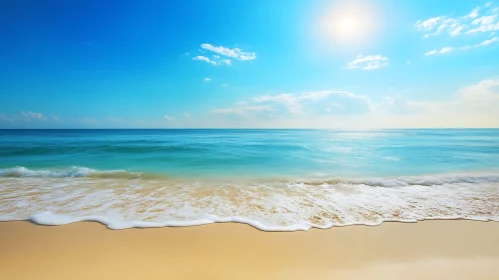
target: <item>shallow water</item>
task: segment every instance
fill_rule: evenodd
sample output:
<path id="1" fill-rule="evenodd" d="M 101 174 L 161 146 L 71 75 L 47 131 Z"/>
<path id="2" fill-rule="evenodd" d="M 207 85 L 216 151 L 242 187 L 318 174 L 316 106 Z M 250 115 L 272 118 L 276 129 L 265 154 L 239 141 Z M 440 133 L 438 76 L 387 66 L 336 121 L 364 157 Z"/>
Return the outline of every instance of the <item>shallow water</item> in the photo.
<path id="1" fill-rule="evenodd" d="M 83 220 L 97 220 L 115 229 L 132 227 L 183 226 L 229 221 L 244 222 L 263 230 L 306 230 L 312 227 L 324 228 L 355 224 L 373 225 L 390 220 L 409 222 L 426 219 L 456 219 L 499 220 L 499 129 L 471 129 L 467 130 L 390 130 L 368 131 L 294 130 L 0 130 L 0 220 L 31 220 L 43 224 L 63 224 Z"/>

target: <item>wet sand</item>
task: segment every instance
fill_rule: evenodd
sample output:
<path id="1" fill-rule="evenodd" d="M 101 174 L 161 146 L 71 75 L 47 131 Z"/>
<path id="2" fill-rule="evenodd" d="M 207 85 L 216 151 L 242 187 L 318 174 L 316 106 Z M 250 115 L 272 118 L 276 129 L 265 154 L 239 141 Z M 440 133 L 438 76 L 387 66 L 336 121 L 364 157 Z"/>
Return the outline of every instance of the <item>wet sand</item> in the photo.
<path id="1" fill-rule="evenodd" d="M 428 221 L 417 223 L 385 223 L 377 227 L 361 226 L 338 227 L 326 230 L 313 229 L 307 232 L 262 232 L 247 225 L 234 223 L 205 225 L 196 227 L 111 230 L 98 223 L 85 222 L 61 226 L 41 226 L 26 222 L 0 222 L 0 279 L 222 279 L 481 279 L 499 279 L 499 223 L 457 220 L 447 221 Z"/>

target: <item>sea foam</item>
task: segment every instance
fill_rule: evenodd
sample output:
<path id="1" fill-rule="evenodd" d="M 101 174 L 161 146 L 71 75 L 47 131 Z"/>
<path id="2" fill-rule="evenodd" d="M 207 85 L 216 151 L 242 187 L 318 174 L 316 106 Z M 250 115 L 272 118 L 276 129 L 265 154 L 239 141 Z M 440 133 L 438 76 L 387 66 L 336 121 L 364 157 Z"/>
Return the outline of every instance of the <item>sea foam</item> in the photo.
<path id="1" fill-rule="evenodd" d="M 499 174 L 449 174 L 380 178 L 321 179 L 239 180 L 213 181 L 197 179 L 187 180 L 176 180 L 155 177 L 151 179 L 138 176 L 90 176 L 90 174 L 129 173 L 125 171 L 100 171 L 82 168 L 74 168 L 66 170 L 32 170 L 19 167 L 0 170 L 0 220 L 27 220 L 46 225 L 59 225 L 83 221 L 97 221 L 112 229 L 140 227 L 190 226 L 221 222 L 233 222 L 244 223 L 265 231 L 291 231 L 361 224 L 366 225 L 378 225 L 385 221 L 414 222 L 429 219 L 468 219 L 484 221 L 499 221 Z"/>
<path id="2" fill-rule="evenodd" d="M 0 169 L 0 177 L 29 178 L 64 178 L 83 177 L 106 178 L 126 178 L 130 179 L 142 177 L 147 176 L 145 173 L 131 172 L 124 170 L 97 170 L 85 167 L 73 167 L 61 169 L 45 170 L 34 170 L 25 168 L 21 166 L 12 168 Z"/>

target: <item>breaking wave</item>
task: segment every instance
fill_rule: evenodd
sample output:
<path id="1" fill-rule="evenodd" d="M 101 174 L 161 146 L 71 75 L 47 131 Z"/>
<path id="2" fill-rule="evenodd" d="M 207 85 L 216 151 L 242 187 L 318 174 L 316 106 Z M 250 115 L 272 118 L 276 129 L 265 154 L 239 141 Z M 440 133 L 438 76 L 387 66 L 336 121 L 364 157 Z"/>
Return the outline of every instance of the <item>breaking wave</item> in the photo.
<path id="1" fill-rule="evenodd" d="M 233 180 L 215 181 L 196 179 L 170 179 L 163 176 L 116 170 L 101 171 L 79 167 L 57 170 L 32 170 L 22 167 L 0 169 L 0 220 L 27 220 L 46 225 L 59 225 L 82 221 L 98 221 L 113 229 L 136 227 L 189 226 L 220 222 L 234 222 L 245 223 L 265 231 L 291 231 L 361 224 L 366 225 L 377 225 L 385 221 L 414 222 L 429 219 L 468 219 L 484 221 L 499 221 L 499 173 L 445 174 L 385 178 L 299 179 Z"/>

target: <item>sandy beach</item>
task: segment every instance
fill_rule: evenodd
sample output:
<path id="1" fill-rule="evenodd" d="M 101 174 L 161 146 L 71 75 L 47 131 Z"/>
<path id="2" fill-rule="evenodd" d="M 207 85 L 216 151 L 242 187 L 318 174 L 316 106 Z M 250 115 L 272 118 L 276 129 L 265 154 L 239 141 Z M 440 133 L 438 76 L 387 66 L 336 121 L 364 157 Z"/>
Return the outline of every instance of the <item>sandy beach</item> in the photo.
<path id="1" fill-rule="evenodd" d="M 339 227 L 326 230 L 311 230 L 307 232 L 263 232 L 243 224 L 214 224 L 194 227 L 109 230 L 99 223 L 85 222 L 61 226 L 41 226 L 26 222 L 0 222 L 0 279 L 234 279 L 499 279 L 499 223 L 454 220 L 450 221 L 427 221 L 413 224 L 403 223 L 386 223 L 378 227 L 361 226 Z"/>

